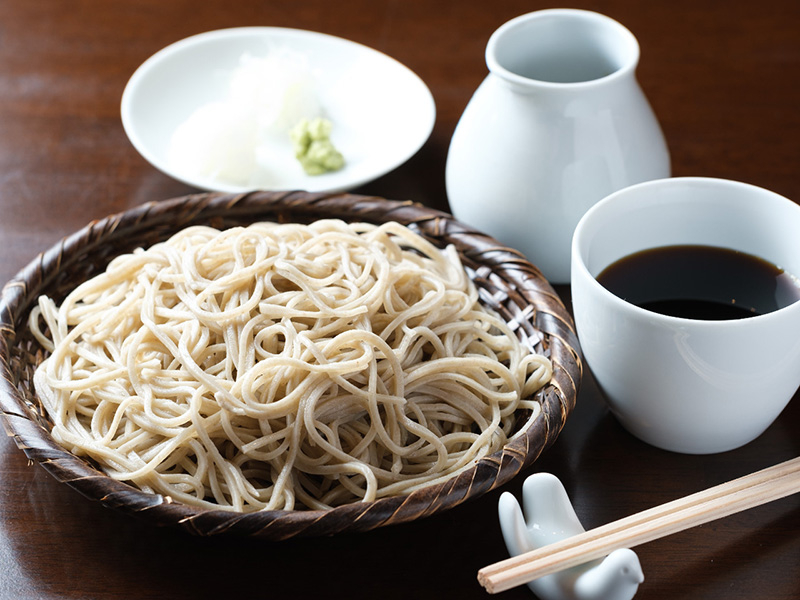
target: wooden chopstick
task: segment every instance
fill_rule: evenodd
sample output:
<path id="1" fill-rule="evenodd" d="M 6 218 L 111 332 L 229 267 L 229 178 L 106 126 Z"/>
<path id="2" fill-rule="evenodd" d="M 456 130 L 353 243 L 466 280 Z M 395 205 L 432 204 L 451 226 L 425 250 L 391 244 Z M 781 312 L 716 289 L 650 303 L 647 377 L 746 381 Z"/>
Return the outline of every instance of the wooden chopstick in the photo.
<path id="1" fill-rule="evenodd" d="M 501 561 L 483 568 L 478 573 L 478 581 L 490 593 L 498 593 L 552 573 L 600 558 L 619 548 L 629 548 L 787 496 L 800 491 L 800 456 L 754 473 L 590 530 L 542 548 Z"/>

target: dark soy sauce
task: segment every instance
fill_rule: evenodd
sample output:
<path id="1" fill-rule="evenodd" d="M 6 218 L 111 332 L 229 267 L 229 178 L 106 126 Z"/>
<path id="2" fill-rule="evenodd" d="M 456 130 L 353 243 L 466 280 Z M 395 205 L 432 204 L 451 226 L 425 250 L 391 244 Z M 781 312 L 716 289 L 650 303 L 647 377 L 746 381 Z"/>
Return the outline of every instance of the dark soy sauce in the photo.
<path id="1" fill-rule="evenodd" d="M 800 284 L 798 280 L 778 267 L 756 256 L 734 250 L 698 245 L 677 245 L 650 249 L 635 253 L 617 261 L 602 271 L 596 279 L 612 293 L 640 307 L 666 315 L 692 319 L 715 320 L 739 319 L 767 313 L 786 306 L 800 299 Z"/>

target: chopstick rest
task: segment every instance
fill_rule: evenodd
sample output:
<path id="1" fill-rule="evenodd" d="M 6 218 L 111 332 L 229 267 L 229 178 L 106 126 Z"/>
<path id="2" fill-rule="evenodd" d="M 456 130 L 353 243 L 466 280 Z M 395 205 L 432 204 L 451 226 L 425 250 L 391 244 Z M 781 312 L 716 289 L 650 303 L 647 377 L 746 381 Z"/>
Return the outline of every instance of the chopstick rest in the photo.
<path id="1" fill-rule="evenodd" d="M 500 496 L 498 510 L 502 534 L 511 556 L 523 555 L 582 534 L 584 530 L 577 516 L 561 481 L 554 475 L 547 473 L 537 473 L 528 477 L 523 484 L 522 493 L 523 510 L 512 494 L 505 492 Z M 529 587 L 540 600 L 631 600 L 644 578 L 637 554 L 629 549 L 616 549 L 603 559 L 598 559 L 567 569 L 545 575 L 527 583 Z"/>
<path id="2" fill-rule="evenodd" d="M 800 491 L 800 458 L 795 458 L 780 464 L 613 522 L 605 525 L 485 567 L 478 572 L 478 581 L 491 593 L 497 593 L 559 571 L 580 565 L 607 555 L 616 549 L 632 547 L 793 494 Z"/>

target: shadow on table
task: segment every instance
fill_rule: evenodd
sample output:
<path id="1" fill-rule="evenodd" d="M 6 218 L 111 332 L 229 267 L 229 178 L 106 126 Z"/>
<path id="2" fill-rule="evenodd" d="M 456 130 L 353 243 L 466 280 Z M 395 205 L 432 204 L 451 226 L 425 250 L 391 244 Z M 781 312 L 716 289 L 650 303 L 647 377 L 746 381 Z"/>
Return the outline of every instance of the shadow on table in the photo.
<path id="1" fill-rule="evenodd" d="M 796 397 L 776 422 L 761 436 L 745 446 L 728 452 L 708 455 L 686 455 L 661 450 L 642 442 L 627 432 L 604 406 L 601 394 L 589 375 L 584 380 L 576 410 L 553 449 L 538 465 L 543 470 L 550 470 L 562 477 L 579 516 L 586 527 L 595 527 L 759 470 L 800 455 L 800 399 Z M 708 598 L 721 587 L 730 588 L 729 600 L 762 597 L 762 589 L 781 590 L 769 598 L 800 598 L 800 580 L 795 567 L 800 559 L 800 496 L 796 495 L 636 547 L 646 577 L 636 599 L 646 600 L 651 589 L 655 597 L 672 597 L 686 600 Z"/>
<path id="2" fill-rule="evenodd" d="M 436 598 L 486 598 L 486 593 L 475 580 L 478 568 L 507 556 L 497 524 L 496 507 L 498 493 L 492 493 L 446 513 L 409 524 L 393 526 L 361 534 L 270 542 L 241 538 L 200 538 L 175 529 L 160 528 L 104 507 L 59 484 L 37 466 L 30 467 L 37 471 L 28 488 L 20 491 L 17 520 L 13 514 L 5 520 L 16 565 L 3 565 L 23 572 L 30 585 L 29 599 L 110 598 L 230 598 L 232 591 L 249 598 L 293 598 L 346 597 L 351 599 Z M 526 587 L 510 592 L 505 598 L 530 598 Z"/>

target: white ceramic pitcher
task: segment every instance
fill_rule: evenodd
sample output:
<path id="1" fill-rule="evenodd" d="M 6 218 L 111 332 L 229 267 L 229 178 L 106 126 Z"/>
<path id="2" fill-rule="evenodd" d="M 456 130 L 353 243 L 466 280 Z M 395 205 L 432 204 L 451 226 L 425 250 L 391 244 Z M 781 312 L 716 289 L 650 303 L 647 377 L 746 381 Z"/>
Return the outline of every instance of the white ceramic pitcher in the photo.
<path id="1" fill-rule="evenodd" d="M 446 164 L 446 188 L 453 216 L 523 253 L 553 283 L 569 283 L 571 236 L 580 218 L 593 204 L 614 191 L 645 180 L 669 177 L 670 169 L 669 153 L 660 126 L 634 75 L 639 59 L 639 43 L 630 31 L 614 20 L 594 12 L 570 9 L 555 9 L 532 12 L 507 22 L 493 33 L 485 50 L 489 73 L 469 102 L 453 134 Z"/>

